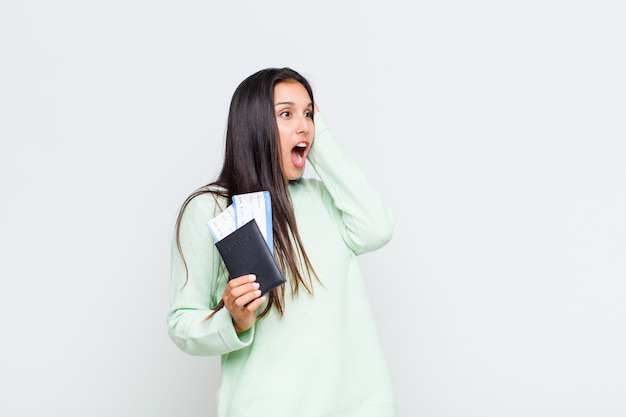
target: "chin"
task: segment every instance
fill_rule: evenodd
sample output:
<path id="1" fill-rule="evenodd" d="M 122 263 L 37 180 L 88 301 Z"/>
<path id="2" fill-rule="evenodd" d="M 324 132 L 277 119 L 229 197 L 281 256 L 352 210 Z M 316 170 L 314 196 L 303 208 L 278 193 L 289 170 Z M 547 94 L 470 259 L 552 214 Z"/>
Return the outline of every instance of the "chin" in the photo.
<path id="1" fill-rule="evenodd" d="M 303 171 L 300 172 L 289 175 L 288 175 L 284 177 L 287 182 L 300 180 L 299 179 L 303 176 Z"/>

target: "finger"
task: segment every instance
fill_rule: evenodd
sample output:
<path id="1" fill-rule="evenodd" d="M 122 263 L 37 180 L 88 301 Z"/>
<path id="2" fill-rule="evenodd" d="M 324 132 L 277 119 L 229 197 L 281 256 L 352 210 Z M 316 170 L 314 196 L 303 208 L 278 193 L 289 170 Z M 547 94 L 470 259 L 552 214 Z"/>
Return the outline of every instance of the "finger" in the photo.
<path id="1" fill-rule="evenodd" d="M 228 282 L 228 287 L 233 288 L 252 282 L 256 282 L 256 276 L 253 274 L 247 274 L 249 275 L 244 275 L 239 277 L 230 279 Z"/>
<path id="2" fill-rule="evenodd" d="M 257 299 L 261 296 L 261 291 L 257 289 L 256 290 L 250 291 L 235 299 L 233 305 L 234 303 L 235 308 L 244 309 L 248 304 Z M 249 311 L 254 311 L 254 309 L 250 309 Z"/>
<path id="3" fill-rule="evenodd" d="M 260 289 L 260 284 L 255 282 L 249 282 L 234 288 L 230 288 L 226 290 L 227 297 L 234 300 L 247 294 L 252 293 Z"/>
<path id="4" fill-rule="evenodd" d="M 266 296 L 262 296 L 255 299 L 246 305 L 246 310 L 248 310 L 252 312 L 256 311 L 258 308 L 262 306 L 266 299 Z"/>

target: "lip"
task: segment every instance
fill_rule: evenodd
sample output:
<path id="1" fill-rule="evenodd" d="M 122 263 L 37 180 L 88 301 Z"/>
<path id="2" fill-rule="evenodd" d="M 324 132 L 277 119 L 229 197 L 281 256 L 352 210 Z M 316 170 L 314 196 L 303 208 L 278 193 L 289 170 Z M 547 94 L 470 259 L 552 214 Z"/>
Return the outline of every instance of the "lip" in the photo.
<path id="1" fill-rule="evenodd" d="M 311 146 L 309 141 L 305 140 L 299 142 L 291 149 L 291 161 L 295 167 L 299 169 L 303 169 L 306 164 L 306 159 Z M 297 146 L 302 145 L 304 146 Z"/>

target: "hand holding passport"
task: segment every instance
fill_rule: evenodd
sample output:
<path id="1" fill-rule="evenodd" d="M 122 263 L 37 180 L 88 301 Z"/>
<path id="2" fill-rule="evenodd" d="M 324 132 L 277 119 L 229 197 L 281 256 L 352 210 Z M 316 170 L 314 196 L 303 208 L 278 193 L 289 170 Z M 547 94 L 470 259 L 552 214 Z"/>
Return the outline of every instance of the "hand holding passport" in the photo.
<path id="1" fill-rule="evenodd" d="M 216 241 L 215 245 L 222 258 L 231 278 L 235 278 L 243 275 L 252 274 L 256 275 L 256 282 L 260 283 L 261 296 L 269 292 L 286 281 L 273 256 L 273 243 L 270 192 L 262 191 L 260 192 L 243 194 L 232 196 L 233 204 L 216 217 L 207 223 L 208 228 Z"/>

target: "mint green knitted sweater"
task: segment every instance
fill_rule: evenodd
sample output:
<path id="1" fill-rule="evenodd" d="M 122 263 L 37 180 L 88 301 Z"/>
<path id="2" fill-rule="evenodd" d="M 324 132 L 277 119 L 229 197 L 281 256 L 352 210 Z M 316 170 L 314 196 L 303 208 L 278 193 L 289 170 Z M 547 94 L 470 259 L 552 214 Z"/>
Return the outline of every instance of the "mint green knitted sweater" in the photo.
<path id="1" fill-rule="evenodd" d="M 391 212 L 357 166 L 336 143 L 321 114 L 315 114 L 315 141 L 308 158 L 319 178 L 303 178 L 290 184 L 289 189 L 302 242 L 322 284 L 315 283 L 313 296 L 301 288 L 295 299 L 287 282 L 284 317 L 273 311 L 243 334 L 236 335 L 228 310 L 222 309 L 209 320 L 204 320 L 211 312 L 210 307 L 220 299 L 226 278 L 217 266 L 221 262 L 206 224 L 225 207 L 225 201 L 217 202 L 210 193 L 193 199 L 183 215 L 180 235 L 183 252 L 189 268 L 188 279 L 185 286 L 186 273 L 176 245 L 172 245 L 171 306 L 167 319 L 170 337 L 181 350 L 192 355 L 221 355 L 222 379 L 217 400 L 217 417 L 395 417 L 396 411 L 389 376 L 370 309 L 368 298 L 356 256 L 383 246 L 391 238 L 393 227 Z"/>

